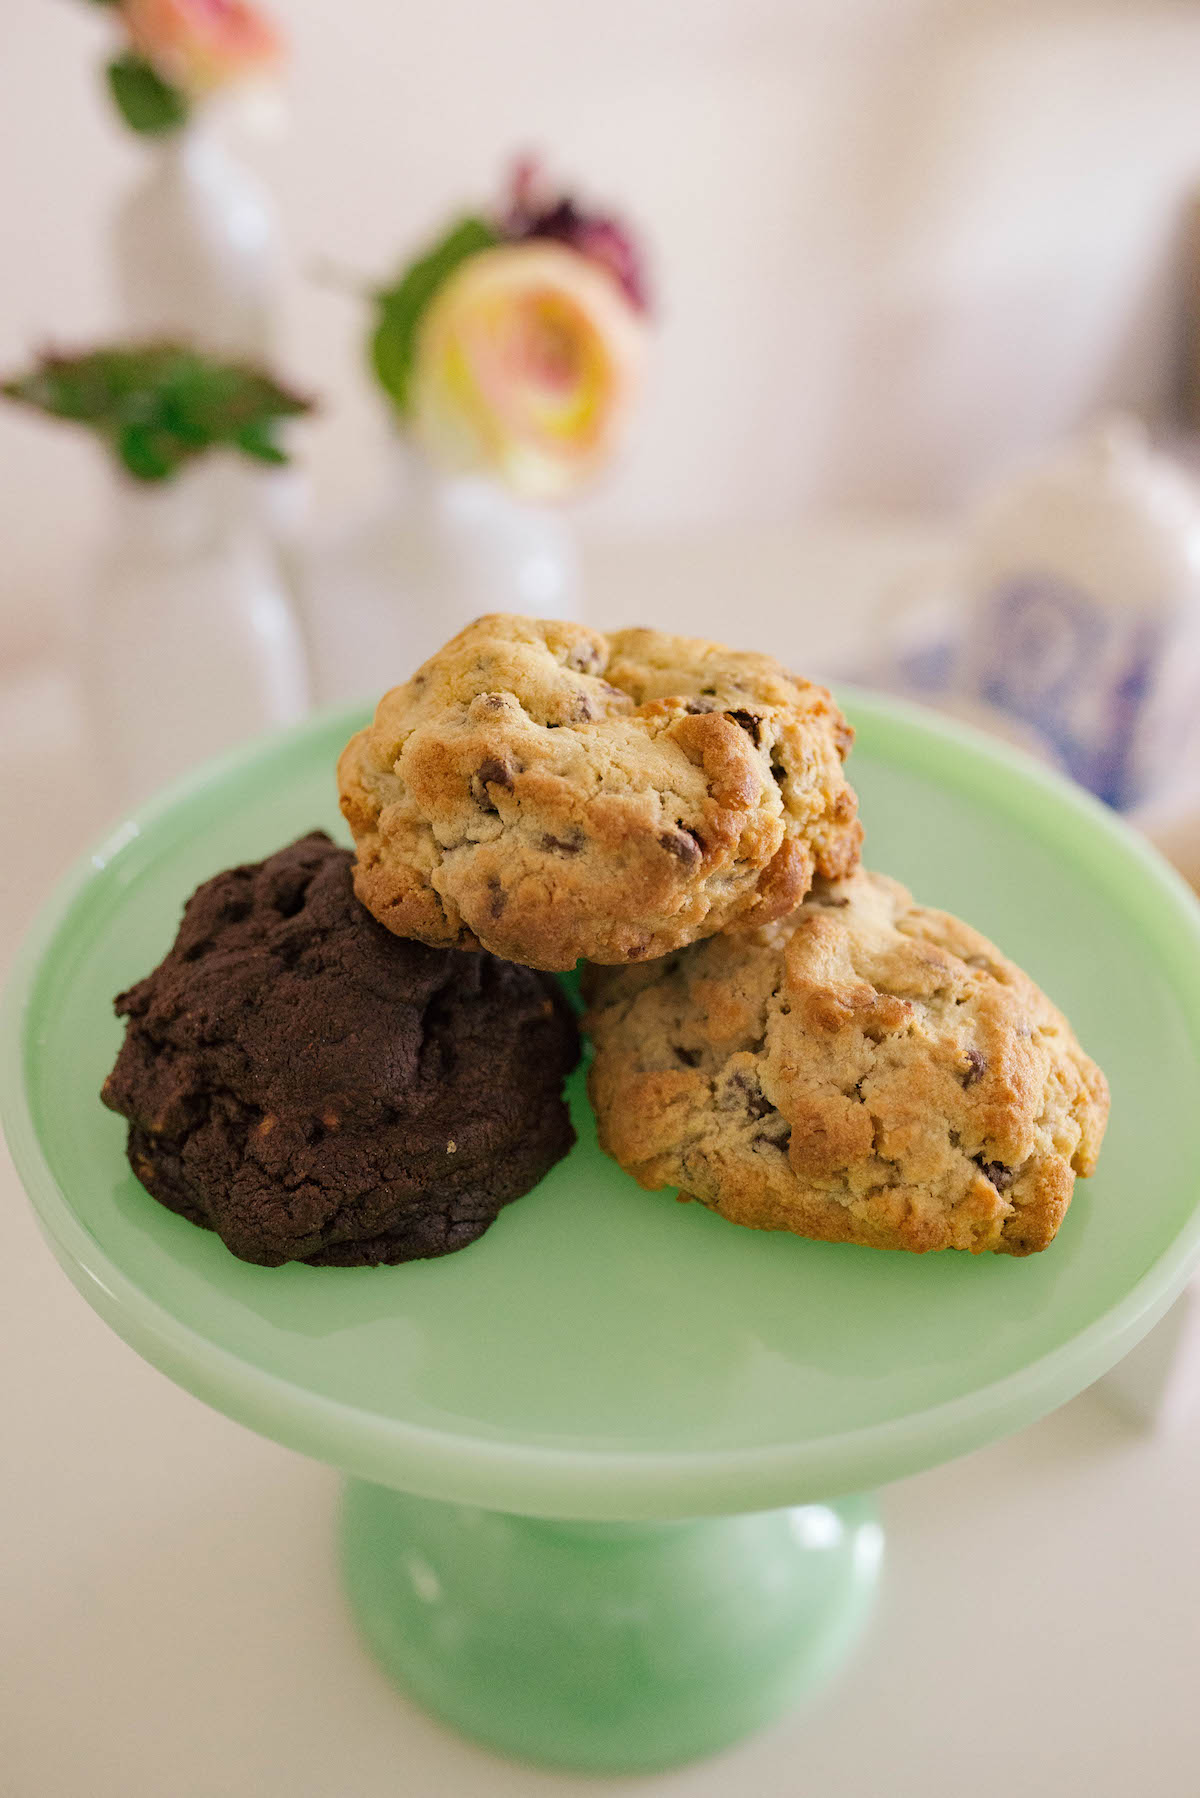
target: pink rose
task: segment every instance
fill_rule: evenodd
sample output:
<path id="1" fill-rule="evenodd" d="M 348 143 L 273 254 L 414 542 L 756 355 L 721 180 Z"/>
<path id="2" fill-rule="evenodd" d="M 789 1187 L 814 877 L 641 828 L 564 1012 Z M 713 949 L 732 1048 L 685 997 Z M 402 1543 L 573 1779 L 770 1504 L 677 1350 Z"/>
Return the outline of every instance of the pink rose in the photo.
<path id="1" fill-rule="evenodd" d="M 273 22 L 244 0 L 121 0 L 120 13 L 134 48 L 148 61 L 162 80 L 194 97 L 268 70 L 280 62 L 283 41 Z"/>
<path id="2" fill-rule="evenodd" d="M 450 468 L 494 472 L 516 492 L 535 499 L 560 498 L 577 488 L 605 462 L 624 424 L 642 363 L 645 327 L 610 272 L 562 243 L 534 238 L 478 252 L 464 260 L 435 293 L 418 327 L 411 393 L 412 428 L 434 457 Z"/>

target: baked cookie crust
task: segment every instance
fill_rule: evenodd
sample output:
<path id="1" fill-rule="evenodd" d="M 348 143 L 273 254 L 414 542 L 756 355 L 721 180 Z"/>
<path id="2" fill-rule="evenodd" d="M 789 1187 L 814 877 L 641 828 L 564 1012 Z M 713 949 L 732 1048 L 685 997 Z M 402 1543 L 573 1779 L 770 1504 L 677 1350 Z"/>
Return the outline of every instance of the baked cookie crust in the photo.
<path id="1" fill-rule="evenodd" d="M 922 907 L 894 880 L 862 870 L 839 882 L 819 882 L 795 916 L 748 935 L 716 937 L 647 968 L 591 969 L 586 983 L 595 1056 L 589 1083 L 603 1148 L 647 1189 L 676 1187 L 736 1223 L 826 1240 L 921 1252 L 951 1247 L 1026 1256 L 1052 1242 L 1071 1199 L 1075 1177 L 1093 1172 L 1110 1103 L 1105 1077 L 1080 1047 L 1067 1021 L 1030 979 L 975 930 L 947 914 Z"/>
<path id="2" fill-rule="evenodd" d="M 643 629 L 604 634 L 582 626 L 496 614 L 478 619 L 379 703 L 373 724 L 349 742 L 339 762 L 339 798 L 357 844 L 355 890 L 371 912 L 393 932 L 439 946 L 479 948 L 540 969 L 565 970 L 581 958 L 611 964 L 645 960 L 732 926 L 755 926 L 794 910 L 817 874 L 836 878 L 856 865 L 861 835 L 855 796 L 841 768 L 852 734 L 829 695 L 764 656 Z"/>

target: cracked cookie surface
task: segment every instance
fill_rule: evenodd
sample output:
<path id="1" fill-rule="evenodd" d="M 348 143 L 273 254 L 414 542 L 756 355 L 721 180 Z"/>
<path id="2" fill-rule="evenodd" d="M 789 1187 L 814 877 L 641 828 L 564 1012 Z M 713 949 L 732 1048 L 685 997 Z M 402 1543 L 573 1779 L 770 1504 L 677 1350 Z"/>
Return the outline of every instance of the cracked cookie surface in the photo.
<path id="1" fill-rule="evenodd" d="M 947 914 L 917 906 L 899 882 L 861 870 L 840 882 L 819 882 L 796 915 L 754 933 L 710 939 L 650 967 L 589 970 L 585 983 L 596 1052 L 589 1086 L 603 1148 L 648 1189 L 676 1187 L 736 1223 L 823 1239 L 920 1252 L 948 1247 L 1026 1255 L 1050 1244 L 1070 1202 L 1075 1178 L 1094 1168 L 1109 1109 L 1105 1077 L 1081 1049 L 1067 1021 L 1027 976 L 973 929 Z"/>
<path id="2" fill-rule="evenodd" d="M 395 933 L 437 945 L 477 947 L 541 969 L 567 969 L 581 958 L 610 964 L 646 960 L 726 928 L 761 924 L 794 910 L 817 874 L 836 878 L 856 865 L 861 835 L 855 797 L 841 769 L 852 735 L 826 690 L 790 675 L 772 658 L 642 629 L 603 634 L 579 625 L 492 614 L 467 627 L 404 684 L 383 695 L 371 726 L 350 741 L 339 762 L 339 798 L 357 844 L 355 890 L 374 915 Z"/>
<path id="3" fill-rule="evenodd" d="M 530 1190 L 575 1140 L 560 1087 L 578 1057 L 578 1034 L 565 999 L 549 977 L 480 953 L 466 954 L 400 941 L 377 924 L 353 896 L 349 853 L 316 832 L 257 864 L 226 870 L 200 887 L 187 904 L 176 941 L 159 967 L 115 1001 L 128 1022 L 125 1041 L 101 1097 L 129 1120 L 128 1159 L 143 1186 L 167 1207 L 218 1233 L 234 1254 L 249 1262 L 373 1265 L 446 1254 L 478 1238 L 507 1202 Z"/>

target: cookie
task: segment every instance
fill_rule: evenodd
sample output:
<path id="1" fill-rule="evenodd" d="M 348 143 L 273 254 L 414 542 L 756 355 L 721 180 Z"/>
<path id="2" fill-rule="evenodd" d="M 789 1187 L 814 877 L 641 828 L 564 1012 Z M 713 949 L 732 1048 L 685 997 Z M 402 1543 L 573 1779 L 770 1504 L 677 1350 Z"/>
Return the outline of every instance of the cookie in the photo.
<path id="1" fill-rule="evenodd" d="M 1071 1200 L 1075 1175 L 1092 1173 L 1106 1122 L 1109 1098 L 1104 1076 L 1082 1051 L 1067 1022 L 1028 977 L 964 922 L 918 905 L 896 881 L 861 871 L 839 883 L 819 882 L 796 915 L 755 933 L 714 938 L 652 966 L 590 971 L 587 982 L 595 1056 L 590 1085 L 603 1148 L 646 1188 L 676 1187 L 736 1223 L 826 1240 L 921 1252 L 948 1247 L 1026 1255 L 1050 1244 Z"/>
<path id="2" fill-rule="evenodd" d="M 353 896 L 349 854 L 318 832 L 256 864 L 230 869 L 202 885 L 187 904 L 175 944 L 157 969 L 114 1002 L 128 1022 L 125 1041 L 101 1097 L 129 1121 L 128 1156 L 138 1179 L 164 1206 L 217 1233 L 236 1256 L 257 1264 L 375 1265 L 446 1254 L 479 1238 L 505 1204 L 532 1188 L 575 1140 L 560 1087 L 579 1054 L 576 1026 L 555 981 L 484 954 L 437 950 L 398 939 L 375 922 Z"/>
<path id="3" fill-rule="evenodd" d="M 373 724 L 350 741 L 338 764 L 341 804 L 357 843 L 356 892 L 388 929 L 438 946 L 477 947 L 542 969 L 567 969 L 582 957 L 605 964 L 646 960 L 731 926 L 754 926 L 792 911 L 818 874 L 835 878 L 856 865 L 860 838 L 855 796 L 841 769 L 852 735 L 826 690 L 790 675 L 771 658 L 641 629 L 604 635 L 579 625 L 494 615 L 478 619 L 379 703 Z"/>

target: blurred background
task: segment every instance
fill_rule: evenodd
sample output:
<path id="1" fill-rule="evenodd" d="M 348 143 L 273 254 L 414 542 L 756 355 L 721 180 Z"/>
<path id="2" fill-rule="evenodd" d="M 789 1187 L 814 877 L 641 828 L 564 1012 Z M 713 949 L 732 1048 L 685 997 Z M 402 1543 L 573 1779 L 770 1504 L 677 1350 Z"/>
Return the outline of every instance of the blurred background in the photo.
<path id="1" fill-rule="evenodd" d="M 1200 358 L 1200 7 L 1192 0 L 595 0 L 271 0 L 287 46 L 277 105 L 229 130 L 237 167 L 262 183 L 278 233 L 267 359 L 320 409 L 288 432 L 296 461 L 277 491 L 192 480 L 144 493 L 114 475 L 95 442 L 26 406 L 0 405 L 0 788 L 9 854 L 0 859 L 0 970 L 54 878 L 138 792 L 97 778 L 104 738 L 125 734 L 140 792 L 162 782 L 167 737 L 199 754 L 329 698 L 376 692 L 409 672 L 422 608 L 430 534 L 486 550 L 469 583 L 474 611 L 503 566 L 542 573 L 587 621 L 701 632 L 777 653 L 808 675 L 863 677 L 946 704 L 1058 763 L 1143 824 L 1200 880 L 1200 753 L 1179 722 L 1200 719 Z M 5 1288 L 0 1317 L 10 1455 L 0 1605 L 10 1623 L 0 1694 L 3 1798 L 408 1794 L 413 1798 L 522 1798 L 595 1789 L 497 1761 L 447 1735 L 389 1688 L 351 1637 L 328 1556 L 335 1476 L 239 1429 L 159 1378 L 96 1320 L 53 1267 L 4 1160 Z M 889 1574 L 878 1626 L 853 1673 L 825 1702 L 727 1758 L 653 1782 L 673 1798 L 999 1794 L 1196 1798 L 1196 1507 L 1200 1500 L 1200 1301 L 1194 1288 L 1130 1363 L 1033 1430 L 888 1490 Z M 495 204 L 514 154 L 538 151 L 566 192 L 620 214 L 644 245 L 653 294 L 645 372 L 623 441 L 595 484 L 558 509 L 439 513 L 432 488 L 396 486 L 397 424 L 368 364 L 369 292 L 392 279 L 466 207 Z M 134 320 L 114 255 L 114 224 L 151 177 L 160 148 L 123 127 L 104 84 L 116 9 L 97 0 L 10 0 L 0 11 L 0 375 L 26 369 L 39 349 L 127 338 Z M 274 647 L 225 719 L 217 716 L 266 602 L 276 605 Z M 295 607 L 311 684 L 282 627 Z M 1102 643 L 1096 668 L 1082 662 L 1080 620 Z"/>
<path id="2" fill-rule="evenodd" d="M 318 275 L 325 264 L 370 284 L 468 197 L 492 194 L 508 155 L 533 145 L 572 183 L 620 203 L 652 252 L 658 330 L 646 388 L 625 457 L 577 513 L 585 545 L 747 537 L 831 514 L 943 514 L 1012 462 L 1117 402 L 1162 423 L 1181 419 L 1192 197 L 1200 165 L 1200 11 L 1146 0 L 699 0 L 685 8 L 649 0 L 560 0 L 404 8 L 385 0 L 279 0 L 274 10 L 290 41 L 284 128 L 247 149 L 278 199 L 285 253 L 276 362 L 323 403 L 303 446 L 318 521 L 348 515 L 375 485 L 387 424 L 366 370 L 356 301 Z M 142 167 L 146 146 L 118 126 L 98 75 L 112 35 L 104 7 L 49 1 L 4 9 L 0 93 L 5 179 L 0 367 L 13 368 L 46 341 L 76 345 L 121 328 L 106 252 L 107 219 Z M 79 602 L 107 491 L 92 447 L 27 416 L 0 410 L 0 480 L 5 544 L 0 653 L 7 660 L 42 647 Z"/>

